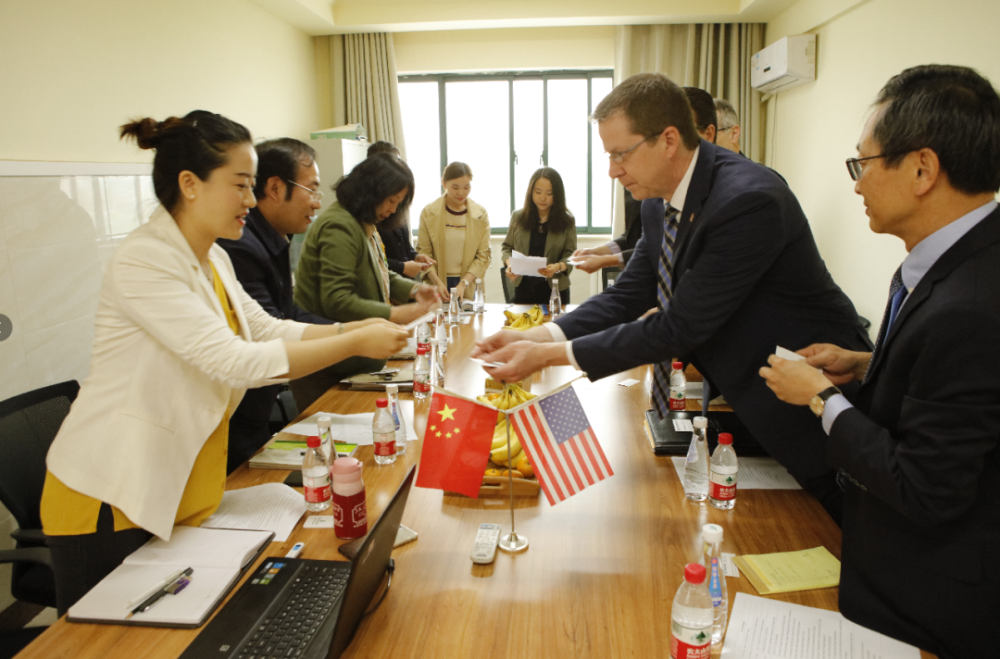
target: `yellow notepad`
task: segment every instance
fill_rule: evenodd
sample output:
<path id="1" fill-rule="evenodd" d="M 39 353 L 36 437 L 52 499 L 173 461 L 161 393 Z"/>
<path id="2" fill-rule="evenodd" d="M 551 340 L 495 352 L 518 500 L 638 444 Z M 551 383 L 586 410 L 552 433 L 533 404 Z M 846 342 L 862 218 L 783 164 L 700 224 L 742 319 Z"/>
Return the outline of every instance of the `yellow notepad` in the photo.
<path id="1" fill-rule="evenodd" d="M 840 570 L 840 563 L 824 546 L 800 551 L 766 554 L 736 556 L 735 562 L 761 595 L 834 587 L 839 584 Z"/>

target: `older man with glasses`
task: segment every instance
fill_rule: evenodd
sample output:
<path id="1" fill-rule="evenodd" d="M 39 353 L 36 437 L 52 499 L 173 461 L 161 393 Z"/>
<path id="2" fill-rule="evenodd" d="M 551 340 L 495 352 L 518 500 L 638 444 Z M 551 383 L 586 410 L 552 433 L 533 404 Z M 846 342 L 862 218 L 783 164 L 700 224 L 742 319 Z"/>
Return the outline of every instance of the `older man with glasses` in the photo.
<path id="1" fill-rule="evenodd" d="M 839 608 L 848 619 L 946 658 L 998 656 L 997 635 L 988 632 L 1000 617 L 1000 569 L 994 556 L 1000 544 L 1000 510 L 995 499 L 1000 480 L 1000 272 L 1000 212 L 995 196 L 1000 187 L 1000 95 L 986 79 L 966 67 L 932 65 L 911 68 L 892 78 L 881 91 L 858 145 L 858 157 L 846 160 L 857 193 L 863 197 L 871 230 L 902 238 L 908 254 L 892 279 L 884 316 L 874 352 L 851 350 L 838 345 L 816 344 L 799 351 L 808 360 L 799 363 L 772 356 L 760 373 L 782 401 L 812 407 L 829 438 L 827 454 L 846 487 Z M 862 384 L 853 405 L 837 389 L 851 382 Z"/>

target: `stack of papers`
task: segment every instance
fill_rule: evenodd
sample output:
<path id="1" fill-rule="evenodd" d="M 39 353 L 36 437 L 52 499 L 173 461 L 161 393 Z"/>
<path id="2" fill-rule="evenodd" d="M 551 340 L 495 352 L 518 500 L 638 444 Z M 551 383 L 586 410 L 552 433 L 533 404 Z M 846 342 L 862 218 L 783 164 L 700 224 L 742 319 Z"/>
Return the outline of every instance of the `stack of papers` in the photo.
<path id="1" fill-rule="evenodd" d="M 263 530 L 273 532 L 275 542 L 285 542 L 300 519 L 306 513 L 306 505 L 303 495 L 292 488 L 281 483 L 269 483 L 238 490 L 226 491 L 216 512 L 201 524 L 203 528 Z"/>
<path id="2" fill-rule="evenodd" d="M 537 257 L 525 255 L 515 250 L 510 259 L 510 270 L 514 275 L 524 276 L 543 277 L 538 271 L 548 266 L 546 257 Z"/>
<path id="3" fill-rule="evenodd" d="M 839 584 L 840 570 L 840 563 L 824 546 L 800 551 L 766 554 L 736 556 L 735 563 L 761 595 L 835 587 Z"/>
<path id="4" fill-rule="evenodd" d="M 732 613 L 721 654 L 722 659 L 919 659 L 920 653 L 918 649 L 849 621 L 838 612 L 825 610 L 756 597 L 743 593 L 737 593 L 731 609 Z"/>
<path id="5" fill-rule="evenodd" d="M 782 465 L 772 458 L 746 457 L 740 457 L 737 484 L 737 490 L 764 489 L 776 490 L 781 489 L 801 489 L 801 487 Z M 686 458 L 674 456 L 671 460 L 677 474 L 683 484 L 684 476 Z"/>

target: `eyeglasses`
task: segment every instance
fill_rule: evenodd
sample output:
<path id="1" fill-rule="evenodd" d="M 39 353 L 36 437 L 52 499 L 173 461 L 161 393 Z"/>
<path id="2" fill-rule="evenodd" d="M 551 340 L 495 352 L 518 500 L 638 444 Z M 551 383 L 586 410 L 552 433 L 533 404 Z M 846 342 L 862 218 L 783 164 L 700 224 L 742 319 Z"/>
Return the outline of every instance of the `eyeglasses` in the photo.
<path id="1" fill-rule="evenodd" d="M 316 201 L 321 201 L 324 196 L 324 192 L 319 190 L 314 190 L 308 187 L 302 185 L 290 180 L 284 180 L 290 184 L 303 189 L 307 191 L 312 197 Z"/>
<path id="2" fill-rule="evenodd" d="M 863 172 L 863 168 L 860 163 L 867 160 L 887 157 L 891 154 L 884 153 L 878 155 L 862 158 L 850 158 L 846 160 L 846 166 L 853 181 L 859 181 Z"/>
<path id="3" fill-rule="evenodd" d="M 627 155 L 644 143 L 658 138 L 660 134 L 654 135 L 656 136 L 646 138 L 629 148 L 623 151 L 607 153 L 607 157 L 613 162 L 617 164 L 623 163 Z"/>

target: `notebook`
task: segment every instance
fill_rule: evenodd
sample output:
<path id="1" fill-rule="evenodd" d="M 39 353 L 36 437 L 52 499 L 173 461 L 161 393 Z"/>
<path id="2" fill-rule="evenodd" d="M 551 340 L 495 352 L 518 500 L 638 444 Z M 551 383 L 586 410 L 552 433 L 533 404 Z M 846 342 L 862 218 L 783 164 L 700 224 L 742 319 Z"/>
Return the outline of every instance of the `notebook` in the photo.
<path id="1" fill-rule="evenodd" d="M 237 582 L 246 566 L 251 565 L 275 535 L 271 532 L 189 527 L 176 527 L 168 542 L 155 537 L 136 551 L 68 610 L 67 621 L 78 622 L 192 628 L 200 626 Z M 193 568 L 189 584 L 174 595 L 165 595 L 146 611 L 128 617 L 132 610 L 161 586 L 167 578 L 188 567 Z"/>
<path id="2" fill-rule="evenodd" d="M 338 659 L 347 647 L 388 570 L 390 585 L 393 567 L 391 553 L 415 473 L 415 467 L 411 467 L 406 477 L 356 555 L 351 562 L 271 557 L 265 560 L 182 654 L 180 659 L 209 659 L 289 657 Z"/>

